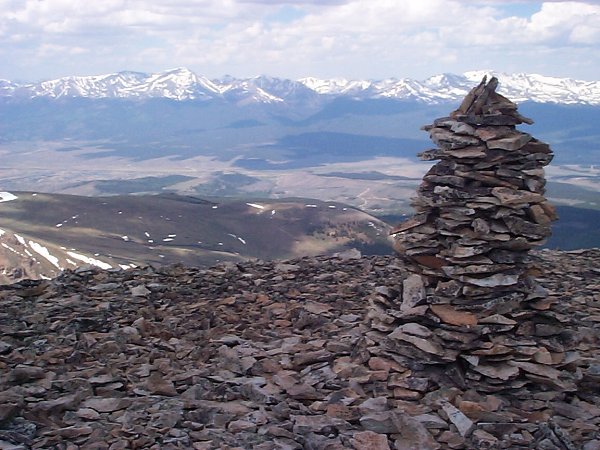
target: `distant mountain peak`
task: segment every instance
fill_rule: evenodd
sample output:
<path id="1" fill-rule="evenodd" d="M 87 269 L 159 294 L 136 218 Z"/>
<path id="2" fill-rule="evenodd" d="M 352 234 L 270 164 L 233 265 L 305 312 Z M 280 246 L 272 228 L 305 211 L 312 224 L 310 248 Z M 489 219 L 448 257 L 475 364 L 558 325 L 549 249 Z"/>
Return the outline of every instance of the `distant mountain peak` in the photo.
<path id="1" fill-rule="evenodd" d="M 500 80 L 499 92 L 518 102 L 527 101 L 546 103 L 600 105 L 600 82 L 522 73 L 507 74 L 491 70 L 476 70 L 458 74 L 445 73 L 432 76 L 423 81 L 406 78 L 391 78 L 383 80 L 351 80 L 343 78 L 323 79 L 312 77 L 293 80 L 262 75 L 250 78 L 237 78 L 230 76 L 212 80 L 198 75 L 186 67 L 177 67 L 161 72 L 148 74 L 130 71 L 90 76 L 71 76 L 35 83 L 16 83 L 9 80 L 0 80 L 0 96 L 24 99 L 42 97 L 132 98 L 136 99 L 155 98 L 166 98 L 176 100 L 204 100 L 225 99 L 239 104 L 258 103 L 283 103 L 290 101 L 312 100 L 316 96 L 347 96 L 358 99 L 381 98 L 404 100 L 414 100 L 426 103 L 441 103 L 459 101 L 475 84 L 480 82 L 484 75 L 495 76 Z"/>

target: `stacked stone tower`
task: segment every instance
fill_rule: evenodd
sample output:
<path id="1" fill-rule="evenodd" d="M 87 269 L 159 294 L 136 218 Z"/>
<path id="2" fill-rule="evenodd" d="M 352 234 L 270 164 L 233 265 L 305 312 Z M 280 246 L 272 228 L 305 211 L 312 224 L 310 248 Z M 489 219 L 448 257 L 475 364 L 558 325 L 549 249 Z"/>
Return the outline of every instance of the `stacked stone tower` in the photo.
<path id="1" fill-rule="evenodd" d="M 417 215 L 395 229 L 398 251 L 408 264 L 409 269 L 423 282 L 428 303 L 461 305 L 461 309 L 477 313 L 496 312 L 507 302 L 521 301 L 531 293 L 532 285 L 527 273 L 529 267 L 527 253 L 532 247 L 542 244 L 550 233 L 550 223 L 555 217 L 554 211 L 543 196 L 545 183 L 543 169 L 553 158 L 549 146 L 516 129 L 515 125 L 533 122 L 517 113 L 516 105 L 496 92 L 497 79 L 493 78 L 486 84 L 485 80 L 468 94 L 459 109 L 446 118 L 437 119 L 433 125 L 424 127 L 439 148 L 424 152 L 419 155 L 424 160 L 441 159 L 426 174 L 413 203 Z"/>
<path id="2" fill-rule="evenodd" d="M 528 380 L 557 384 L 564 388 L 571 385 L 568 380 L 559 380 L 559 372 L 550 370 L 555 363 L 552 354 L 564 354 L 565 349 L 550 339 L 561 330 L 542 332 L 548 321 L 543 315 L 546 293 L 532 280 L 533 270 L 528 251 L 534 247 L 543 244 L 550 233 L 550 223 L 557 218 L 554 209 L 544 197 L 544 168 L 554 156 L 548 145 L 517 129 L 516 125 L 533 122 L 518 113 L 516 105 L 496 92 L 498 79 L 484 80 L 466 96 L 459 108 L 448 117 L 438 119 L 425 128 L 438 148 L 419 154 L 423 160 L 441 160 L 426 173 L 413 204 L 417 215 L 395 228 L 396 248 L 410 274 L 404 282 L 393 332 L 389 336 L 396 352 L 430 364 L 460 361 L 466 367 L 465 376 L 473 382 L 493 390 L 495 385 L 503 388 L 513 379 L 515 387 L 522 386 L 523 373 Z M 523 336 L 531 336 L 530 344 L 522 345 Z M 539 338 L 548 340 L 547 344 L 540 344 Z"/>

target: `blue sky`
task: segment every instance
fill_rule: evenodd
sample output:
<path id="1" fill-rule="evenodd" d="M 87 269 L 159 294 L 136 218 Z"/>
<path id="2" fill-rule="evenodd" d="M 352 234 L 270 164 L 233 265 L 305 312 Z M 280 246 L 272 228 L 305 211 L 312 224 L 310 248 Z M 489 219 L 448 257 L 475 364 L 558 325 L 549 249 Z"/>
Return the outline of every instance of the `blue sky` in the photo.
<path id="1" fill-rule="evenodd" d="M 406 77 L 420 79 L 444 72 L 458 73 L 480 69 L 508 72 L 523 72 L 588 80 L 600 80 L 600 1 L 436 0 L 21 0 L 0 0 L 0 78 L 23 81 L 37 81 L 71 75 L 91 75 L 127 70 L 153 72 L 184 66 L 201 75 L 214 78 L 229 74 L 240 78 L 264 74 L 289 78 L 312 76 L 323 78 L 377 79 Z"/>

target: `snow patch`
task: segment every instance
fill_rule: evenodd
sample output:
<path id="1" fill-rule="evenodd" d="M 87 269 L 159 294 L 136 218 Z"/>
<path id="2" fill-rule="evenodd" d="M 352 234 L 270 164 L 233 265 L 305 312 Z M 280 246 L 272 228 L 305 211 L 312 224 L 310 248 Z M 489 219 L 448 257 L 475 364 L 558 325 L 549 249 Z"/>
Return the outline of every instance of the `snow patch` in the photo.
<path id="1" fill-rule="evenodd" d="M 77 260 L 81 261 L 87 264 L 93 265 L 105 270 L 110 269 L 113 267 L 109 264 L 100 260 L 83 255 L 73 252 L 70 251 L 66 253 L 73 258 Z"/>
<path id="2" fill-rule="evenodd" d="M 4 230 L 0 229 L 0 237 L 4 235 L 6 232 Z"/>
<path id="3" fill-rule="evenodd" d="M 147 238 L 150 238 L 150 234 L 146 231 L 145 233 L 144 231 L 144 233 Z"/>
<path id="4" fill-rule="evenodd" d="M 213 205 L 212 208 L 212 209 L 216 209 L 219 207 L 217 205 Z"/>
<path id="5" fill-rule="evenodd" d="M 243 238 L 239 237 L 238 236 L 234 234 L 229 233 L 227 234 L 235 239 L 239 240 L 241 243 L 246 244 L 246 242 Z"/>
<path id="6" fill-rule="evenodd" d="M 14 253 L 19 254 L 19 252 L 18 252 L 14 249 L 5 243 L 4 242 L 0 244 L 1 245 L 5 248 L 13 252 Z"/>
<path id="7" fill-rule="evenodd" d="M 129 237 L 125 235 L 126 236 L 121 236 L 122 239 L 127 242 L 128 241 L 131 239 Z"/>
<path id="8" fill-rule="evenodd" d="M 29 246 L 36 252 L 46 259 L 52 264 L 59 269 L 61 269 L 61 268 L 58 262 L 58 258 L 54 256 L 49 253 L 48 249 L 40 244 L 30 240 L 29 242 Z"/>
<path id="9" fill-rule="evenodd" d="M 55 225 L 57 228 L 64 226 L 63 225 L 63 223 L 59 223 Z"/>
<path id="10" fill-rule="evenodd" d="M 14 200 L 16 200 L 18 197 L 13 194 L 9 192 L 0 192 L 0 202 L 6 202 Z"/>
<path id="11" fill-rule="evenodd" d="M 257 209 L 264 210 L 265 208 L 265 206 L 259 204 L 251 203 L 245 203 L 249 206 Z"/>
<path id="12" fill-rule="evenodd" d="M 305 207 L 316 208 L 317 208 L 317 205 L 315 204 L 308 204 L 306 205 L 305 206 Z"/>
<path id="13" fill-rule="evenodd" d="M 15 233 L 14 235 L 17 240 L 21 245 L 25 246 L 27 245 L 24 238 L 21 236 Z"/>
<path id="14" fill-rule="evenodd" d="M 173 238 L 165 238 L 161 241 L 166 242 L 168 242 L 173 241 Z"/>

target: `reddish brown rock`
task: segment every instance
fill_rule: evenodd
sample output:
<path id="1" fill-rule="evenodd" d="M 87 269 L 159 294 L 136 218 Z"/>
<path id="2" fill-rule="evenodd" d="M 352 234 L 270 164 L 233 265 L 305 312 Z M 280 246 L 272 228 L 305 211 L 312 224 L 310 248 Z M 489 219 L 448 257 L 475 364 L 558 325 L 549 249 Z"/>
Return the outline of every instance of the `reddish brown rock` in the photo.
<path id="1" fill-rule="evenodd" d="M 438 304 L 440 305 L 431 305 L 430 307 L 433 313 L 440 318 L 443 322 L 451 325 L 462 326 L 468 326 L 466 327 L 474 326 L 478 324 L 477 318 L 474 314 L 467 312 L 459 311 L 449 305 Z"/>
<path id="2" fill-rule="evenodd" d="M 376 433 L 371 431 L 362 431 L 354 434 L 351 442 L 354 449 L 359 450 L 390 450 L 390 448 L 387 436 L 388 435 Z"/>

